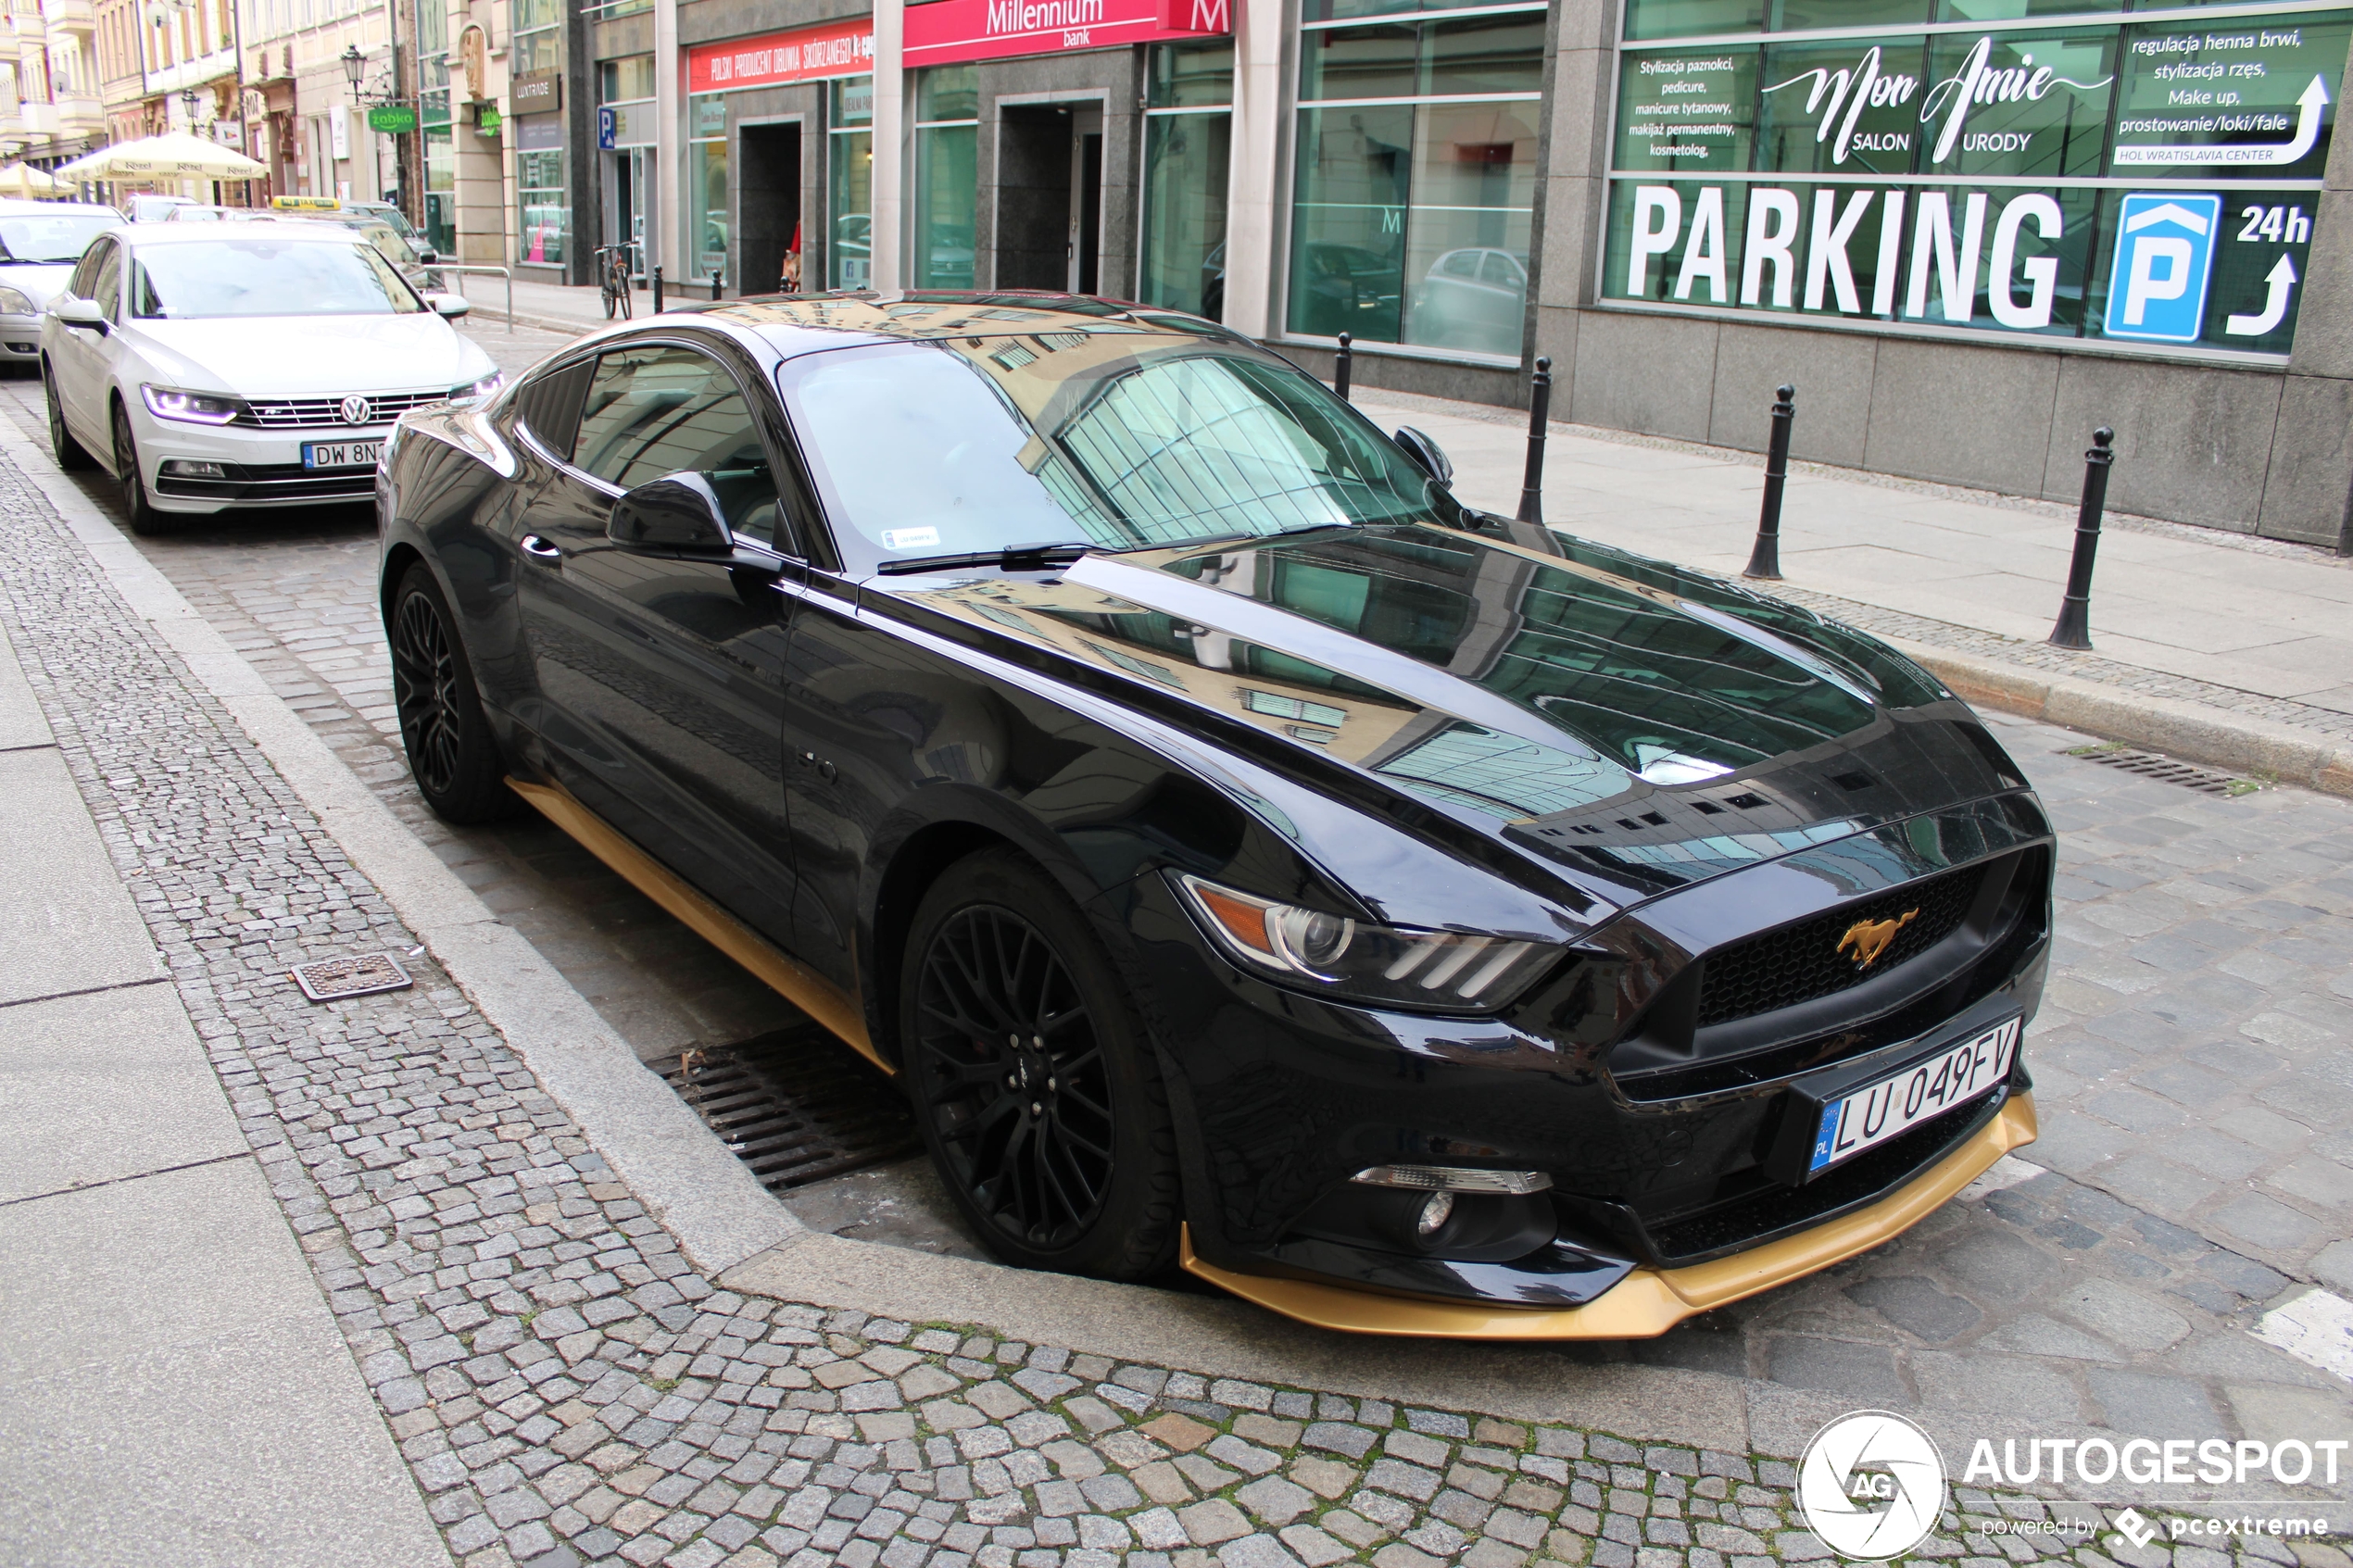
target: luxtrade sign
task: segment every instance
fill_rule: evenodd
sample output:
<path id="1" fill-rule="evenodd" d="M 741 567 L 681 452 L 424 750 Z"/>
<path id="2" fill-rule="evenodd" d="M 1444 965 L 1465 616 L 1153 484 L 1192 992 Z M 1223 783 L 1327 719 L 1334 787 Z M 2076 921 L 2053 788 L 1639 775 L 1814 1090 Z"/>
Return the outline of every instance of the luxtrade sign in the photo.
<path id="1" fill-rule="evenodd" d="M 902 57 L 909 68 L 1093 49 L 1202 37 L 1231 32 L 1233 0 L 937 0 L 931 4 L 906 6 Z"/>
<path id="2" fill-rule="evenodd" d="M 1915 33 L 1857 29 L 1647 37 L 1723 6 L 1627 0 L 1628 42 L 1621 47 L 1602 297 L 1674 308 L 1797 317 L 1824 323 L 2120 341 L 2173 353 L 2284 358 L 2290 348 L 2353 21 L 2353 11 L 2137 20 L 2001 21 Z"/>

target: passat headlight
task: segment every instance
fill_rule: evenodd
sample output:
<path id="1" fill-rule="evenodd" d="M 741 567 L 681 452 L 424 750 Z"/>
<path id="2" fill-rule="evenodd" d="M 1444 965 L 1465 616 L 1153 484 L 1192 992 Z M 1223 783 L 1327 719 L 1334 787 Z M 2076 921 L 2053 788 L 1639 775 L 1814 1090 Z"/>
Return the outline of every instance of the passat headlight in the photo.
<path id="1" fill-rule="evenodd" d="M 213 425 L 230 424 L 247 410 L 244 400 L 225 395 L 187 391 L 143 383 L 142 394 L 148 409 L 161 419 Z"/>
<path id="2" fill-rule="evenodd" d="M 1425 1010 L 1489 1013 L 1501 1010 L 1558 958 L 1560 949 L 1550 944 L 1494 935 L 1395 928 L 1264 899 L 1179 872 L 1173 880 L 1220 948 L 1251 968 L 1276 979 L 1338 993 L 1359 1001 Z"/>
<path id="3" fill-rule="evenodd" d="M 461 404 L 469 404 L 488 396 L 503 386 L 503 372 L 495 371 L 476 382 L 453 387 L 447 395 L 451 401 Z"/>
<path id="4" fill-rule="evenodd" d="M 35 315 L 40 313 L 29 297 L 20 291 L 13 287 L 0 286 L 0 314 Z"/>

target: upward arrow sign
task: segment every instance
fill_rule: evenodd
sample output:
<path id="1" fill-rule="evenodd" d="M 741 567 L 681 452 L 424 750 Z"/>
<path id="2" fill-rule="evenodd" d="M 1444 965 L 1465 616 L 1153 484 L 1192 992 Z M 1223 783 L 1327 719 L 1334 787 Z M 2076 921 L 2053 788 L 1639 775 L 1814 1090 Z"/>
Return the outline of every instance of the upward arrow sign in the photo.
<path id="1" fill-rule="evenodd" d="M 2269 291 L 2263 309 L 2258 314 L 2233 314 L 2226 320 L 2225 330 L 2226 334 L 2259 336 L 2270 332 L 2284 318 L 2292 287 L 2298 278 L 2288 256 L 2283 255 L 2266 277 Z"/>
<path id="2" fill-rule="evenodd" d="M 2276 144 L 2120 144 L 2114 149 L 2113 161 L 2118 166 L 2221 165 L 2275 167 L 2293 164 L 2309 153 L 2317 143 L 2324 107 L 2330 100 L 2322 78 L 2316 75 L 2296 101 L 2299 112 L 2296 131 L 2288 142 Z"/>

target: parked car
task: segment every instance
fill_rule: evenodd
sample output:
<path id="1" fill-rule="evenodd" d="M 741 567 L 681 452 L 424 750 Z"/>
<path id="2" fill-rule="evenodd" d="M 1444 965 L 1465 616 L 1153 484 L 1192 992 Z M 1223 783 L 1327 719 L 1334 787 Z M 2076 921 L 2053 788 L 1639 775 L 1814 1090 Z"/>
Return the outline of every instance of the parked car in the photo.
<path id="1" fill-rule="evenodd" d="M 198 205 L 191 198 L 178 195 L 141 193 L 130 195 L 124 199 L 120 211 L 127 221 L 134 223 L 153 222 L 165 220 L 173 207 Z"/>
<path id="2" fill-rule="evenodd" d="M 1415 344 L 1518 358 L 1526 327 L 1529 276 L 1523 257 L 1496 247 L 1466 247 L 1444 253 L 1434 261 L 1416 288 L 1410 306 L 1408 338 Z"/>
<path id="3" fill-rule="evenodd" d="M 1181 1265 L 1274 1311 L 1343 1329 L 1481 1337 L 1635 1336 L 1859 1252 L 1910 1226 L 2034 1132 L 2020 1040 L 2048 966 L 2053 830 L 2017 767 L 1961 701 L 1884 644 L 1744 588 L 1465 508 L 1428 436 L 1381 431 L 1277 355 L 1199 320 L 1072 296 L 921 293 L 711 304 L 587 335 L 480 408 L 419 410 L 395 428 L 379 489 L 380 582 L 401 733 L 422 798 L 453 822 L 493 819 L 520 796 L 903 1084 L 944 1185 L 972 1232 L 1013 1263 L 1126 1280 Z"/>
<path id="4" fill-rule="evenodd" d="M 1293 269 L 1293 324 L 1296 331 L 1330 337 L 1343 331 L 1374 341 L 1395 341 L 1400 329 L 1402 270 L 1398 257 L 1362 247 L 1332 242 L 1313 242 L 1300 247 Z"/>
<path id="5" fill-rule="evenodd" d="M 166 532 L 182 516 L 232 508 L 367 499 L 386 432 L 401 412 L 440 402 L 481 396 L 500 382 L 487 353 L 448 325 L 467 308 L 461 298 L 421 295 L 371 245 L 333 226 L 271 222 L 247 226 L 152 224 L 99 234 L 42 318 L 41 356 L 53 452 L 62 468 L 87 469 L 103 460 L 120 484 L 131 528 L 143 535 Z"/>
<path id="6" fill-rule="evenodd" d="M 0 361 L 36 368 L 40 361 L 41 314 L 49 301 L 69 277 L 90 240 L 103 231 L 122 226 L 120 215 L 112 207 L 90 204 L 0 199 Z"/>

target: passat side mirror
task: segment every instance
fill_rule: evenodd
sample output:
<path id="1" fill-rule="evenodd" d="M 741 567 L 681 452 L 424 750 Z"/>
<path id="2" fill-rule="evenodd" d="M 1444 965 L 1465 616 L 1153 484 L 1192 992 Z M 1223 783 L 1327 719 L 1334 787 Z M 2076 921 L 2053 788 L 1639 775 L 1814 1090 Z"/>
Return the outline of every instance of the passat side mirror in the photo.
<path id="1" fill-rule="evenodd" d="M 669 554 L 728 556 L 736 544 L 718 498 L 709 481 L 698 472 L 683 471 L 638 486 L 613 502 L 607 532 L 610 540 L 626 548 Z"/>
<path id="2" fill-rule="evenodd" d="M 426 246 L 419 249 L 417 254 L 420 261 L 423 264 L 430 265 L 436 264 L 439 258 L 437 251 L 434 247 Z"/>
<path id="3" fill-rule="evenodd" d="M 109 325 L 98 302 L 73 296 L 60 297 L 55 304 L 54 309 L 61 323 L 71 328 L 95 331 L 103 334 L 108 331 Z"/>
<path id="4" fill-rule="evenodd" d="M 1411 459 L 1441 485 L 1450 483 L 1453 470 L 1451 462 L 1436 442 L 1427 434 L 1412 427 L 1402 427 L 1395 433 L 1393 439 Z"/>
<path id="5" fill-rule="evenodd" d="M 427 301 L 438 315 L 446 319 L 456 319 L 464 317 L 471 312 L 471 302 L 462 296 L 446 293 L 432 293 L 425 295 Z"/>

